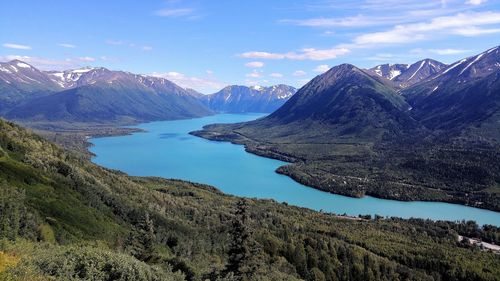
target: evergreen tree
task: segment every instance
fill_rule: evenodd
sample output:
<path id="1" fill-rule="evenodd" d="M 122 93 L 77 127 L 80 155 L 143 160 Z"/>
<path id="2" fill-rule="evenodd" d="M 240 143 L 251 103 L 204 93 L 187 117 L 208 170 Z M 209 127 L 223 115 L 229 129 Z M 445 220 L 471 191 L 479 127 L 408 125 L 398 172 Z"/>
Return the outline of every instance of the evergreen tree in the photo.
<path id="1" fill-rule="evenodd" d="M 138 259 L 144 261 L 148 261 L 153 257 L 154 251 L 154 244 L 156 239 L 154 231 L 154 224 L 147 212 L 142 219 L 137 223 L 135 231 L 130 233 L 130 234 L 126 241 L 126 247 L 130 253 Z"/>
<path id="2" fill-rule="evenodd" d="M 253 261 L 256 254 L 256 247 L 254 242 L 252 241 L 250 232 L 247 225 L 248 217 L 246 213 L 248 207 L 245 199 L 241 199 L 237 204 L 235 213 L 232 221 L 230 235 L 231 233 L 231 243 L 228 252 L 229 257 L 228 262 L 224 271 L 224 276 L 232 275 L 232 279 L 241 281 L 252 280 L 253 275 L 257 269 L 257 264 Z"/>
<path id="3" fill-rule="evenodd" d="M 306 277 L 308 272 L 307 269 L 307 261 L 306 254 L 302 241 L 299 241 L 295 248 L 293 255 L 293 265 L 294 263 L 296 269 L 300 276 L 305 278 Z"/>
<path id="4" fill-rule="evenodd" d="M 24 202 L 25 195 L 24 191 L 20 191 L 16 188 L 9 185 L 2 181 L 0 184 L 0 238 L 5 238 L 11 240 L 16 240 L 20 230 L 20 226 L 23 206 Z"/>

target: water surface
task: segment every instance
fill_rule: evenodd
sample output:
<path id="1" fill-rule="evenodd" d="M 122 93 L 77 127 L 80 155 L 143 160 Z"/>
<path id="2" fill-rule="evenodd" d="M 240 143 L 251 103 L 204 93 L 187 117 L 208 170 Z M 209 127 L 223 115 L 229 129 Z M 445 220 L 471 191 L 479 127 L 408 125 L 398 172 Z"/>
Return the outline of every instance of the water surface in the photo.
<path id="1" fill-rule="evenodd" d="M 222 123 L 233 123 L 251 120 L 264 116 L 261 114 L 222 114 L 209 117 L 185 120 L 153 122 L 136 126 L 148 132 L 123 136 L 92 139 L 93 145 L 90 150 L 96 155 L 92 161 L 106 167 L 121 170 L 131 175 L 140 176 L 155 176 L 181 179 L 213 185 L 226 193 L 239 196 L 272 199 L 294 205 L 341 214 L 346 213 L 350 215 L 367 214 L 408 218 L 413 217 L 450 220 L 475 220 L 480 224 L 491 224 L 500 226 L 500 213 L 453 204 L 433 202 L 404 202 L 366 197 L 360 199 L 331 194 L 301 185 L 286 176 L 275 173 L 276 168 L 287 163 L 280 161 L 261 157 L 245 152 L 243 146 L 224 142 L 216 142 L 189 135 L 190 131 L 201 129 L 205 124 Z"/>

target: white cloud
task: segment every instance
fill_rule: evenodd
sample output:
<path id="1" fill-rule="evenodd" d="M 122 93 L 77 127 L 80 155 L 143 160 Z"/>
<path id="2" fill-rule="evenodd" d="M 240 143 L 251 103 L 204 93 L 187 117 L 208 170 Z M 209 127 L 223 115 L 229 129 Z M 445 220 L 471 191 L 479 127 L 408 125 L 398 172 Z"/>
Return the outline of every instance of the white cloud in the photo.
<path id="1" fill-rule="evenodd" d="M 193 14 L 193 9 L 189 8 L 177 8 L 171 9 L 167 8 L 165 9 L 157 10 L 155 13 L 155 15 L 165 17 L 182 17 L 189 16 Z"/>
<path id="2" fill-rule="evenodd" d="M 280 23 L 317 28 L 352 28 L 369 27 L 384 26 L 416 22 L 421 20 L 425 20 L 431 17 L 446 15 L 470 9 L 464 5 L 458 5 L 456 2 L 452 7 L 448 7 L 446 0 L 436 1 L 437 0 L 427 1 L 421 1 L 418 3 L 414 0 L 374 0 L 365 0 L 365 4 L 351 4 L 348 10 L 354 11 L 345 13 L 358 13 L 342 17 L 323 17 L 300 19 L 286 19 L 277 21 Z M 336 7 L 341 3 L 335 3 Z M 334 1 L 325 1 L 325 3 L 332 2 Z M 338 7 L 334 9 L 342 9 Z"/>
<path id="3" fill-rule="evenodd" d="M 5 43 L 4 42 L 3 47 L 13 49 L 26 50 L 30 50 L 31 48 L 31 46 L 18 44 L 10 43 Z"/>
<path id="4" fill-rule="evenodd" d="M 301 76 L 305 76 L 307 73 L 305 71 L 301 70 L 297 70 L 296 72 L 295 70 L 292 74 L 292 75 L 297 77 Z"/>
<path id="5" fill-rule="evenodd" d="M 315 18 L 299 20 L 281 20 L 280 23 L 287 23 L 294 24 L 299 26 L 314 27 L 360 27 L 371 26 L 390 23 L 394 23 L 397 18 L 383 17 L 369 17 L 362 15 L 355 15 L 357 16 L 352 16 L 340 18 Z"/>
<path id="6" fill-rule="evenodd" d="M 27 56 L 13 55 L 8 55 L 6 56 L 0 56 L 0 61 L 9 61 L 15 59 L 23 61 L 43 70 L 60 70 L 73 68 L 77 68 L 81 66 L 78 62 L 74 60 L 69 58 L 65 59 L 54 59 L 38 57 Z"/>
<path id="7" fill-rule="evenodd" d="M 246 74 L 246 77 L 253 78 L 258 78 L 262 77 L 262 73 L 256 70 L 254 70 L 250 73 Z"/>
<path id="8" fill-rule="evenodd" d="M 283 76 L 283 74 L 279 73 L 273 73 L 269 74 L 270 77 L 277 78 L 282 78 Z"/>
<path id="9" fill-rule="evenodd" d="M 245 83 L 248 86 L 259 86 L 263 83 L 260 83 L 263 81 L 259 81 L 247 79 L 246 78 Z"/>
<path id="10" fill-rule="evenodd" d="M 144 51 L 151 51 L 153 48 L 150 46 L 142 46 L 141 50 L 142 49 Z"/>
<path id="11" fill-rule="evenodd" d="M 481 4 L 486 2 L 486 0 L 470 0 L 466 1 L 466 4 L 471 5 L 481 5 Z"/>
<path id="12" fill-rule="evenodd" d="M 449 48 L 445 49 L 429 49 L 430 52 L 440 55 L 452 55 L 466 53 L 470 51 L 468 50 L 460 49 L 456 49 Z"/>
<path id="13" fill-rule="evenodd" d="M 479 34 L 492 33 L 496 33 L 498 29 L 493 29 L 483 30 L 477 29 L 478 26 L 500 24 L 500 13 L 496 12 L 471 12 L 467 13 L 460 13 L 450 16 L 435 17 L 431 21 L 402 25 L 398 25 L 387 31 L 368 33 L 357 36 L 353 41 L 355 47 L 364 47 L 385 44 L 399 44 L 410 43 L 423 40 L 428 39 L 441 34 L 453 34 L 465 36 L 471 36 Z"/>
<path id="14" fill-rule="evenodd" d="M 214 72 L 211 70 L 207 70 L 205 71 L 208 75 L 212 75 Z"/>
<path id="15" fill-rule="evenodd" d="M 325 64 L 321 64 L 323 65 L 318 65 L 314 70 L 314 71 L 319 73 L 323 73 L 329 70 L 330 68 L 330 66 Z"/>
<path id="16" fill-rule="evenodd" d="M 239 55 L 239 56 L 244 58 L 277 59 L 303 60 L 325 60 L 337 58 L 339 56 L 347 54 L 351 51 L 347 48 L 341 47 L 335 47 L 330 49 L 324 49 L 306 48 L 299 51 L 301 52 L 276 53 L 264 52 L 260 51 L 246 52 Z"/>
<path id="17" fill-rule="evenodd" d="M 500 28 L 492 28 L 488 29 L 478 28 L 473 26 L 471 27 L 467 27 L 461 28 L 454 30 L 455 34 L 464 36 L 468 37 L 472 37 L 477 36 L 488 34 L 500 33 Z"/>
<path id="18" fill-rule="evenodd" d="M 404 0 L 366 0 L 364 6 L 363 4 L 361 8 L 373 11 L 389 11 L 394 10 L 398 11 L 405 10 L 418 10 L 431 9 L 442 8 L 446 4 L 446 0 L 436 1 L 426 1 Z"/>
<path id="19" fill-rule="evenodd" d="M 80 57 L 77 59 L 83 62 L 94 62 L 96 59 L 92 57 L 86 56 L 84 57 Z"/>
<path id="20" fill-rule="evenodd" d="M 246 68 L 247 67 L 254 68 L 260 68 L 264 66 L 264 63 L 259 61 L 253 61 L 255 62 L 251 62 L 245 63 Z"/>
<path id="21" fill-rule="evenodd" d="M 284 59 L 285 57 L 284 55 L 276 53 L 272 53 L 259 51 L 253 51 L 251 52 L 246 52 L 239 55 L 240 57 L 245 58 L 250 58 L 269 59 Z"/>
<path id="22" fill-rule="evenodd" d="M 226 85 L 212 78 L 205 78 L 185 75 L 185 74 L 173 71 L 169 72 L 161 73 L 156 72 L 151 74 L 151 76 L 164 78 L 169 80 L 183 87 L 188 88 L 194 89 L 205 94 L 214 92 L 224 87 Z"/>
<path id="23" fill-rule="evenodd" d="M 66 48 L 76 48 L 76 46 L 72 44 L 64 43 L 61 43 L 57 44 L 58 46 Z"/>

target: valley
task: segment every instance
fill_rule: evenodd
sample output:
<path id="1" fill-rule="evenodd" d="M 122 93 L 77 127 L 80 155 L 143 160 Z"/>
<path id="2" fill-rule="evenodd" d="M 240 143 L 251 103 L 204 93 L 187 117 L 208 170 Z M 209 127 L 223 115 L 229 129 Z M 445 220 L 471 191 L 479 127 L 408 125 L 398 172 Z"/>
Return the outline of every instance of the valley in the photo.
<path id="1" fill-rule="evenodd" d="M 396 89 L 391 81 L 380 76 L 347 64 L 340 65 L 317 77 L 303 87 L 282 107 L 265 118 L 250 122 L 225 125 L 209 125 L 192 134 L 213 140 L 244 144 L 247 150 L 256 154 L 289 161 L 294 164 L 279 167 L 278 172 L 289 176 L 301 183 L 321 190 L 354 197 L 370 196 L 407 201 L 416 200 L 450 202 L 498 211 L 500 207 L 500 157 L 498 121 L 499 103 L 498 73 L 499 48 L 497 47 L 453 64 L 409 87 Z"/>
<path id="2" fill-rule="evenodd" d="M 208 141 L 188 133 L 210 123 L 234 123 L 252 120 L 266 116 L 262 114 L 222 114 L 208 117 L 187 120 L 165 121 L 141 124 L 135 127 L 144 131 L 132 135 L 97 138 L 91 139 L 90 151 L 95 155 L 92 159 L 93 162 L 104 167 L 122 171 L 134 176 L 152 176 L 177 179 L 208 184 L 216 187 L 224 193 L 249 198 L 271 199 L 277 202 L 286 202 L 287 204 L 340 215 L 345 214 L 356 217 L 363 215 L 441 220 L 457 221 L 464 220 L 475 220 L 479 225 L 488 224 L 500 226 L 500 215 L 495 212 L 453 204 L 434 202 L 408 202 L 380 199 L 368 196 L 357 198 L 336 195 L 311 188 L 275 172 L 288 164 L 282 161 L 256 156 L 246 152 L 242 146 L 220 142 Z"/>
<path id="3" fill-rule="evenodd" d="M 498 276 L 499 262 L 497 254 L 480 250 L 466 241 L 460 244 L 458 235 L 480 239 L 487 242 L 498 243 L 498 229 L 493 226 L 480 227 L 472 222 L 457 223 L 416 219 L 383 218 L 370 216 L 354 219 L 292 206 L 269 200 L 243 199 L 222 193 L 213 187 L 184 181 L 156 178 L 132 177 L 121 172 L 100 167 L 35 135 L 16 125 L 0 120 L 0 210 L 2 210 L 0 234 L 0 280 L 44 280 L 72 278 L 77 279 L 112 279 L 117 277 L 136 280 L 208 280 L 227 276 L 227 269 L 231 263 L 229 251 L 248 253 L 243 263 L 253 269 L 247 271 L 244 267 L 228 272 L 254 280 L 302 280 L 306 279 L 343 280 L 374 278 L 378 276 L 385 280 L 429 280 L 444 279 L 467 280 L 493 280 Z"/>
<path id="4" fill-rule="evenodd" d="M 0 1 L 0 271 L 1 281 L 500 281 L 500 45 L 500 1 L 488 0 L 405 1 L 375 0 L 209 1 L 205 0 L 97 1 L 32 0 L 12 1 Z"/>

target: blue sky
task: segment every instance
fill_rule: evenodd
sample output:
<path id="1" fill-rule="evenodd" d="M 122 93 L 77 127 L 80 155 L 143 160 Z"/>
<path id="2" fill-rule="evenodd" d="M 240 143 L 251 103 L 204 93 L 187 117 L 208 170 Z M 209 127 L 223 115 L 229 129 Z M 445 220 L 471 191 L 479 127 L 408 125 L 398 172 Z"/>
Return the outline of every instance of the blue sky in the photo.
<path id="1" fill-rule="evenodd" d="M 45 70 L 77 68 L 84 66 L 102 66 L 112 69 L 165 77 L 185 87 L 191 87 L 205 93 L 214 92 L 228 84 L 269 85 L 281 83 L 299 86 L 332 66 L 347 62 L 362 67 L 370 67 L 382 63 L 411 63 L 427 57 L 449 63 L 500 44 L 500 0 L 418 0 L 362 0 L 350 1 L 316 0 L 302 1 L 280 0 L 271 1 L 215 0 L 150 0 L 146 1 L 116 0 L 57 1 L 53 0 L 6 0 L 0 2 L 0 61 L 19 58 Z"/>

